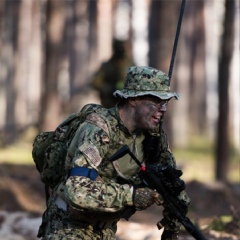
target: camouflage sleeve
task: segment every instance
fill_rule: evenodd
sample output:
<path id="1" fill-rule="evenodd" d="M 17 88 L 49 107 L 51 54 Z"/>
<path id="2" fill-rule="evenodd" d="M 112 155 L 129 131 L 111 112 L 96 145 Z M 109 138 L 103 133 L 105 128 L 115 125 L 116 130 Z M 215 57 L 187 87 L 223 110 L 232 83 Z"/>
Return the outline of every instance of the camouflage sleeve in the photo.
<path id="1" fill-rule="evenodd" d="M 122 185 L 118 184 L 113 181 L 109 181 L 108 183 L 101 181 L 93 181 L 88 178 L 80 176 L 72 176 L 66 181 L 65 193 L 65 197 L 69 205 L 75 208 L 94 209 L 95 211 L 112 212 L 118 211 L 127 206 L 132 206 L 132 193 L 129 185 L 127 184 Z M 83 123 L 77 131 L 76 135 L 71 143 L 69 151 L 75 152 L 72 162 L 72 167 L 82 166 L 96 169 L 98 172 L 98 167 L 108 150 L 109 144 L 109 136 L 107 127 L 104 123 L 98 120 L 97 122 L 99 126 L 90 121 Z"/>
<path id="2" fill-rule="evenodd" d="M 86 121 L 80 125 L 69 147 L 67 155 L 66 163 L 69 167 L 73 167 L 82 166 L 89 167 L 97 169 L 101 162 L 104 157 L 108 151 L 110 141 L 109 132 L 107 125 L 104 120 L 94 113 L 87 117 Z"/>
<path id="3" fill-rule="evenodd" d="M 66 197 L 68 204 L 75 208 L 85 209 L 97 211 L 102 212 L 116 212 L 123 209 L 124 207 L 133 205 L 132 200 L 132 194 L 129 185 L 125 184 L 123 185 L 117 184 L 114 182 L 106 183 L 99 181 L 93 181 L 88 178 L 76 176 L 72 176 L 67 180 L 66 187 Z"/>

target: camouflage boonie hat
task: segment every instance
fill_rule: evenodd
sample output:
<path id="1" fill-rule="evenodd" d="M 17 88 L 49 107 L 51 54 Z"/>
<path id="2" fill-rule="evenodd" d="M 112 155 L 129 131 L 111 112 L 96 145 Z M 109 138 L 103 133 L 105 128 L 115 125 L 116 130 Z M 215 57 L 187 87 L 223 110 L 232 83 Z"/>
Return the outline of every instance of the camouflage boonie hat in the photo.
<path id="1" fill-rule="evenodd" d="M 124 98 L 141 96 L 150 95 L 155 96 L 161 99 L 166 100 L 175 97 L 176 99 L 180 98 L 178 94 L 174 92 L 170 92 L 169 79 L 168 75 L 161 71 L 150 67 L 142 66 L 135 66 L 129 68 L 127 74 L 126 79 L 123 90 L 118 90 L 113 93 L 114 96 Z"/>

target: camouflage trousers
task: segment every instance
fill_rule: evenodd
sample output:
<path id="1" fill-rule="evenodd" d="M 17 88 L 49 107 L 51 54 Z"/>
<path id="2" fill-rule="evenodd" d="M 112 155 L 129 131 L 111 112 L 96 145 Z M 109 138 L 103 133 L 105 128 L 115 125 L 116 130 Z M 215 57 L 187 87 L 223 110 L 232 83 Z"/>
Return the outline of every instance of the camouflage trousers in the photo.
<path id="1" fill-rule="evenodd" d="M 38 235 L 43 240 L 101 240 L 116 240 L 115 234 L 117 229 L 116 224 L 110 228 L 101 229 L 97 227 L 93 227 L 93 226 L 86 222 L 75 222 L 69 221 L 68 214 L 67 212 L 59 208 L 53 203 L 51 203 L 47 210 L 44 214 L 42 224 L 40 227 Z"/>

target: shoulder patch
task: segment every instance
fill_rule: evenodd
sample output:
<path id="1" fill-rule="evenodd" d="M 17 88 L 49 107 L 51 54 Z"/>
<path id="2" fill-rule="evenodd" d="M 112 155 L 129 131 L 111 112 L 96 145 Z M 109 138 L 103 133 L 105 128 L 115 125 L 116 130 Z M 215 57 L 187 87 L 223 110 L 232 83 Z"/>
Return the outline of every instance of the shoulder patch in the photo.
<path id="1" fill-rule="evenodd" d="M 90 162 L 91 166 L 93 163 L 93 167 L 98 167 L 102 160 L 102 159 L 97 148 L 96 147 L 95 145 L 90 142 L 90 144 L 85 144 L 81 145 L 79 149 L 87 158 Z"/>

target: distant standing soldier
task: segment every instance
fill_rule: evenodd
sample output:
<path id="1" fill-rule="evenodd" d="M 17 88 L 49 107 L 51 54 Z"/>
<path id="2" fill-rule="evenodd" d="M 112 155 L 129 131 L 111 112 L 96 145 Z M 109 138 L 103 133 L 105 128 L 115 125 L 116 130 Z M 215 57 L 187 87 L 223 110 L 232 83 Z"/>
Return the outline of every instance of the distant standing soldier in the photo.
<path id="1" fill-rule="evenodd" d="M 108 61 L 102 63 L 98 71 L 93 75 L 92 85 L 99 93 L 101 105 L 107 108 L 113 107 L 117 103 L 117 99 L 113 95 L 114 91 L 123 89 L 125 79 L 125 75 L 129 67 L 134 65 L 133 61 L 129 58 L 126 52 L 126 43 L 127 42 L 115 39 L 114 38 L 112 46 L 113 53 L 111 57 Z"/>

